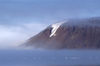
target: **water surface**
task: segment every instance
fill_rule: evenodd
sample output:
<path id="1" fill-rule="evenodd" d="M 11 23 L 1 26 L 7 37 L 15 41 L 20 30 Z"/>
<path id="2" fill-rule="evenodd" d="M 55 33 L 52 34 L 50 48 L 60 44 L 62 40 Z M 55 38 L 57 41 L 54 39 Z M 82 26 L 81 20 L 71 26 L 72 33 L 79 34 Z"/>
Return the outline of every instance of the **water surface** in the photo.
<path id="1" fill-rule="evenodd" d="M 68 65 L 73 66 L 75 66 L 80 65 L 78 66 L 82 65 L 81 66 L 87 65 L 91 66 L 89 65 L 94 65 L 94 66 L 98 65 L 99 66 L 100 64 L 100 50 L 0 50 L 0 66 L 70 66 Z"/>

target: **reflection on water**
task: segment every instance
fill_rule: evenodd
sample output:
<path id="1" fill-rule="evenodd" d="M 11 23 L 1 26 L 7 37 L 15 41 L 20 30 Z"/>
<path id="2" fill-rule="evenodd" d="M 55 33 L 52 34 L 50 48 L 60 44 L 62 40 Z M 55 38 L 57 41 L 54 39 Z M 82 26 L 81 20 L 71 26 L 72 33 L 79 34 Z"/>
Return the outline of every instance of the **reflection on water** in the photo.
<path id="1" fill-rule="evenodd" d="M 69 66 L 69 65 L 71 66 L 80 65 L 78 66 L 82 65 L 80 66 L 89 65 L 97 65 L 99 66 L 100 64 L 100 50 L 0 50 L 0 66 Z"/>

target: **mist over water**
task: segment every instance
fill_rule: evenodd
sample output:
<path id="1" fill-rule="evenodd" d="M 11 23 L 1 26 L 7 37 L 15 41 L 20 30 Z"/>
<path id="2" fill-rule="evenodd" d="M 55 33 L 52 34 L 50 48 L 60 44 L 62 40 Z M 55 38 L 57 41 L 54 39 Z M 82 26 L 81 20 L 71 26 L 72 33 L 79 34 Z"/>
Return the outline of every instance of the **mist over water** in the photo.
<path id="1" fill-rule="evenodd" d="M 22 44 L 31 37 L 35 35 L 45 28 L 47 26 L 45 24 L 35 23 L 25 23 L 23 24 L 22 24 L 15 26 L 4 25 L 0 25 L 0 49 L 9 49 L 7 48 L 11 49 L 9 48 L 15 48 L 20 45 Z"/>

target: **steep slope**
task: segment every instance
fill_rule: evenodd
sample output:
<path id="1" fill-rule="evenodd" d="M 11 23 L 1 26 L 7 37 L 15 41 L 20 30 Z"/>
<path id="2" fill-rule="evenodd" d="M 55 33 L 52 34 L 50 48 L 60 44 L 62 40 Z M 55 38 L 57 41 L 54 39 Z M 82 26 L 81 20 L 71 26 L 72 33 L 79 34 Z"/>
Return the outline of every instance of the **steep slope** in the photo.
<path id="1" fill-rule="evenodd" d="M 33 37 L 32 37 L 27 41 L 26 42 L 24 45 L 27 47 L 28 46 L 37 48 L 41 48 L 54 49 L 63 49 L 68 48 L 66 49 L 71 48 L 69 49 L 78 48 L 100 48 L 100 19 L 98 18 L 90 18 L 90 19 L 70 20 L 63 22 L 61 22 L 54 24 L 51 25 L 41 32 Z"/>

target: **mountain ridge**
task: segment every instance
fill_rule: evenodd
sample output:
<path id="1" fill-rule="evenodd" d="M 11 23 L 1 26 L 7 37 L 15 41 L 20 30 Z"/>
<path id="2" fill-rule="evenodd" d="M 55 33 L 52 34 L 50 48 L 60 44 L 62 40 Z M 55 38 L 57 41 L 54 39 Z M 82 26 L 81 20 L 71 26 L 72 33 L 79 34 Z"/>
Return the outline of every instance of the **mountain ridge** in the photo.
<path id="1" fill-rule="evenodd" d="M 38 34 L 32 37 L 27 41 L 26 42 L 24 45 L 27 47 L 28 46 L 38 48 L 54 49 L 63 49 L 67 48 L 65 49 L 81 48 L 92 48 L 90 49 L 96 48 L 100 48 L 100 20 L 99 18 L 95 19 L 97 18 L 89 18 L 91 19 L 81 20 L 69 20 L 67 21 L 54 24 L 53 24 L 49 26 L 44 30 L 42 31 Z"/>

